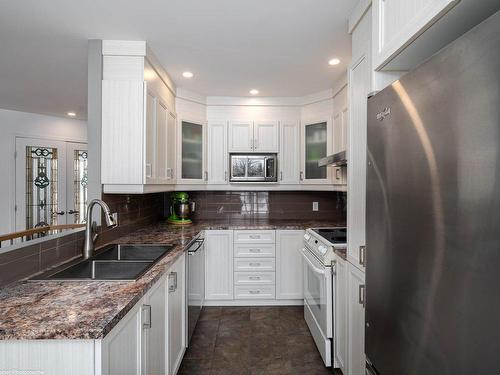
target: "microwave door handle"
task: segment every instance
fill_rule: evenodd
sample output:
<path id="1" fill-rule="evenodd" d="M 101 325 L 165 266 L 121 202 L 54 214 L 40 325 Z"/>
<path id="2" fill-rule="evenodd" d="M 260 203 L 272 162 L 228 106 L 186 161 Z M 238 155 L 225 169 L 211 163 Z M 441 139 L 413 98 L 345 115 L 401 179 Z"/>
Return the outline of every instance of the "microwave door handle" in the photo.
<path id="1" fill-rule="evenodd" d="M 268 162 L 269 158 L 268 157 L 264 157 L 264 178 L 267 179 L 269 177 L 268 172 Z"/>

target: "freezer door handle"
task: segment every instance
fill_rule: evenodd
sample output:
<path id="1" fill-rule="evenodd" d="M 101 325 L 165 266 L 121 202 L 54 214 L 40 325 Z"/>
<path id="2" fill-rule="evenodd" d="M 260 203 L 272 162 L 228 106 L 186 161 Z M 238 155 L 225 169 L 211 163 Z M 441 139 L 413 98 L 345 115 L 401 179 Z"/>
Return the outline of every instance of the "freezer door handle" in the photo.
<path id="1" fill-rule="evenodd" d="M 366 246 L 360 246 L 359 249 L 359 264 L 363 266 L 367 265 L 366 264 L 366 258 L 365 260 L 366 252 Z"/>

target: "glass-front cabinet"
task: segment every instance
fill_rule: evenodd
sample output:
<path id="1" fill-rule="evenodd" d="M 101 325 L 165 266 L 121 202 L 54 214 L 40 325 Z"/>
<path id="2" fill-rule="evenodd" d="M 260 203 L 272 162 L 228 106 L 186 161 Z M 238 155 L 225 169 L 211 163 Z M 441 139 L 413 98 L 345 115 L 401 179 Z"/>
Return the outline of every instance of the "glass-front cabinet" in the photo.
<path id="1" fill-rule="evenodd" d="M 180 133 L 179 131 L 181 149 L 179 162 L 179 166 L 181 183 L 189 184 L 190 183 L 205 183 L 208 176 L 205 167 L 205 127 L 202 122 L 181 120 L 180 123 Z"/>
<path id="2" fill-rule="evenodd" d="M 323 121 L 313 121 L 302 123 L 302 166 L 300 174 L 301 183 L 322 184 L 331 182 L 329 169 L 325 166 L 322 167 L 318 166 L 318 161 L 322 158 L 327 156 L 331 152 L 332 142 L 332 125 L 330 120 Z"/>

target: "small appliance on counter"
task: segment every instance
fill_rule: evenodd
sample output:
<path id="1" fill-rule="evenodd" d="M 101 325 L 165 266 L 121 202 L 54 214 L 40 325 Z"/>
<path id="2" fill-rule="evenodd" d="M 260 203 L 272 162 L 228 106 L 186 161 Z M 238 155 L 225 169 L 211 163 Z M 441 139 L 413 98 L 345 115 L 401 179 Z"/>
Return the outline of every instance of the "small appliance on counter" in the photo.
<path id="1" fill-rule="evenodd" d="M 178 225 L 183 225 L 192 224 L 192 220 L 188 216 L 194 211 L 193 207 L 194 203 L 189 201 L 189 195 L 184 192 L 173 192 L 171 196 L 170 215 L 167 220 L 168 223 Z"/>

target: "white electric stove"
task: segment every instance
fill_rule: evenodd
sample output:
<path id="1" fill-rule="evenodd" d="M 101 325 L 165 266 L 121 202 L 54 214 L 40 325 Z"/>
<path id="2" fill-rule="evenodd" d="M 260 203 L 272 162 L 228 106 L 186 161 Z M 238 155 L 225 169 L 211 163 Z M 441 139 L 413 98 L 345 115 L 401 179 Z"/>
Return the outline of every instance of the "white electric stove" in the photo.
<path id="1" fill-rule="evenodd" d="M 337 367 L 334 360 L 334 316 L 336 258 L 335 250 L 345 250 L 347 246 L 347 231 L 345 227 L 332 227 L 330 228 L 315 228 L 307 229 L 304 235 L 304 247 L 302 251 L 303 258 L 304 302 L 304 316 L 308 326 L 324 362 L 326 367 Z"/>

